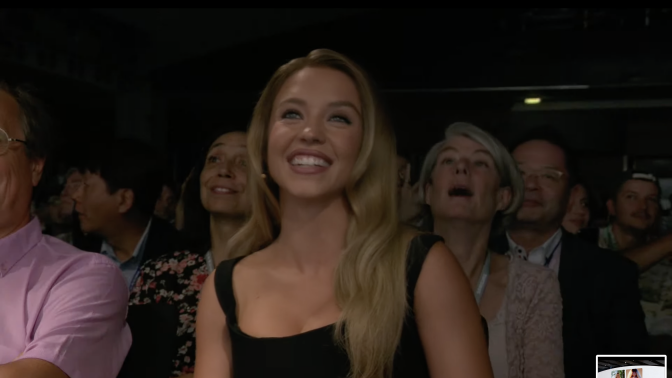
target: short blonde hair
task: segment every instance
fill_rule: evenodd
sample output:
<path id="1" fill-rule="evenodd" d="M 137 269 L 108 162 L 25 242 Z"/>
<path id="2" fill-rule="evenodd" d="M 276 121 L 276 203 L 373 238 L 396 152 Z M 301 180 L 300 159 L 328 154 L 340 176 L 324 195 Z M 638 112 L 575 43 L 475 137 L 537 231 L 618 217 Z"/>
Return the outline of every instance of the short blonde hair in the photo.
<path id="1" fill-rule="evenodd" d="M 511 190 L 511 201 L 507 207 L 500 213 L 505 217 L 501 220 L 504 226 L 508 225 L 521 206 L 524 199 L 524 182 L 515 161 L 504 145 L 496 138 L 489 133 L 472 124 L 463 122 L 459 122 L 451 125 L 446 129 L 444 140 L 434 145 L 429 151 L 424 161 L 421 171 L 419 193 L 423 204 L 426 200 L 425 187 L 432 182 L 433 173 L 437 163 L 438 156 L 447 142 L 451 139 L 459 136 L 468 138 L 484 146 L 492 156 L 497 171 L 500 178 L 500 187 L 509 187 Z"/>

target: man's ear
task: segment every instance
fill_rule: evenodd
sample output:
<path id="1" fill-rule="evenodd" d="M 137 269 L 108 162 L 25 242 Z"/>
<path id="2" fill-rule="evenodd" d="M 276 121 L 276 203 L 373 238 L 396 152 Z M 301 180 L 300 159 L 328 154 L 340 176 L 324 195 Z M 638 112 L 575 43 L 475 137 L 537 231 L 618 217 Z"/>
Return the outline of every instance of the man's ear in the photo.
<path id="1" fill-rule="evenodd" d="M 119 196 L 119 213 L 124 214 L 128 213 L 133 206 L 134 202 L 134 194 L 132 190 L 128 189 L 120 189 L 118 194 Z"/>
<path id="2" fill-rule="evenodd" d="M 43 158 L 35 158 L 31 160 L 31 169 L 32 183 L 33 187 L 37 186 L 39 183 L 43 174 L 45 164 L 46 160 Z"/>

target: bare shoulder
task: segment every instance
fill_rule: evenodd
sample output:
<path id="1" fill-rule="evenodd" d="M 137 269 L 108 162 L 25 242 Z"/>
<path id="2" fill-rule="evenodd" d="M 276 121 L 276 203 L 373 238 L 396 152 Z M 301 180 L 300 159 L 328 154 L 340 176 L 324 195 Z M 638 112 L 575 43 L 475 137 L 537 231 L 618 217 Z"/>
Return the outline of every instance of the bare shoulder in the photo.
<path id="1" fill-rule="evenodd" d="M 236 263 L 233 273 L 235 277 L 248 277 L 251 275 L 256 275 L 272 266 L 272 261 L 273 247 L 270 246 L 246 256 Z"/>
<path id="2" fill-rule="evenodd" d="M 468 285 L 467 281 L 462 269 L 454 255 L 441 241 L 433 244 L 428 253 L 422 267 L 415 292 L 426 290 L 439 290 L 443 291 L 447 288 L 460 287 Z"/>

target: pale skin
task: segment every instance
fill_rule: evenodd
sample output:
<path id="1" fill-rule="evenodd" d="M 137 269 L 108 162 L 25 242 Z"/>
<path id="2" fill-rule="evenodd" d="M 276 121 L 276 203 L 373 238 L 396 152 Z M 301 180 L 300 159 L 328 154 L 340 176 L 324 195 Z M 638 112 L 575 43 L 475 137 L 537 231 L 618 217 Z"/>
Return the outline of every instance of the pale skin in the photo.
<path id="1" fill-rule="evenodd" d="M 465 137 L 455 137 L 447 142 L 437 158 L 437 164 L 432 175 L 432 182 L 425 186 L 426 203 L 431 206 L 434 217 L 434 233 L 443 237 L 447 246 L 454 254 L 469 279 L 472 291 L 476 290 L 486 258 L 487 244 L 493 218 L 497 212 L 507 208 L 511 200 L 511 192 L 509 187 L 500 188 L 500 181 L 492 156 L 482 145 Z M 483 317 L 489 321 L 495 318 L 505 297 L 508 280 L 508 257 L 494 253 L 491 256 L 491 270 L 479 307 Z M 455 186 L 466 187 L 473 193 L 473 197 L 452 197 L 447 193 Z"/>
<path id="2" fill-rule="evenodd" d="M 210 214 L 211 250 L 215 266 L 228 258 L 229 252 L 226 248 L 227 242 L 240 228 L 245 220 L 245 215 L 249 208 L 249 202 L 245 193 L 247 182 L 247 155 L 246 134 L 242 132 L 230 132 L 222 135 L 215 140 L 209 149 L 203 169 L 200 175 L 200 195 L 202 204 Z"/>
<path id="3" fill-rule="evenodd" d="M 333 324 L 340 317 L 340 309 L 334 298 L 333 274 L 343 247 L 348 223 L 348 212 L 342 192 L 358 153 L 362 138 L 361 103 L 355 86 L 348 76 L 327 68 L 305 68 L 288 79 L 276 97 L 270 123 L 269 172 L 280 188 L 281 221 L 282 227 L 279 237 L 268 247 L 243 259 L 234 269 L 233 280 L 240 329 L 247 334 L 256 337 L 280 337 L 294 335 Z M 470 365 L 473 377 L 492 377 L 478 309 L 474 302 L 468 282 L 455 258 L 443 244 L 437 244 L 430 250 L 416 286 L 414 309 L 431 376 L 435 378 L 446 377 L 453 373 L 455 366 Z M 215 294 L 213 273 L 205 283 L 198 311 L 197 336 L 196 378 L 232 377 L 231 345 L 225 318 Z M 288 155 L 297 148 L 315 149 L 329 157 L 332 165 L 318 177 L 296 175 L 287 160 Z"/>
<path id="4" fill-rule="evenodd" d="M 9 149 L 4 155 L 0 155 L 0 238 L 4 238 L 22 228 L 30 222 L 30 204 L 32 192 L 32 188 L 38 184 L 42 175 L 45 159 L 29 159 L 25 146 L 17 142 L 10 142 Z M 0 378 L 67 378 L 66 374 L 56 366 L 43 360 L 31 358 L 19 359 L 23 352 L 16 360 L 5 364 L 0 364 Z M 4 91 L 0 91 L 0 127 L 12 138 L 26 140 L 20 122 L 21 111 L 15 100 Z"/>

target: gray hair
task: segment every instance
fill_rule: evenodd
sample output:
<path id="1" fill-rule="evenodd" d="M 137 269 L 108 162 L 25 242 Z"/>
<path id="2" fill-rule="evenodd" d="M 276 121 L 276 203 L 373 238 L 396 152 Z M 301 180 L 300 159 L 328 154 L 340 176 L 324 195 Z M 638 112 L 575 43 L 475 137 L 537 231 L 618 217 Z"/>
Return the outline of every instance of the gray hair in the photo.
<path id="1" fill-rule="evenodd" d="M 521 206 L 524 199 L 524 182 L 515 161 L 504 145 L 496 138 L 489 133 L 469 123 L 459 122 L 451 125 L 446 129 L 444 140 L 436 144 L 431 148 L 426 156 L 421 170 L 419 192 L 422 203 L 425 203 L 426 199 L 425 187 L 432 182 L 432 176 L 437 163 L 438 156 L 447 142 L 455 137 L 466 137 L 484 146 L 493 158 L 495 166 L 500 178 L 500 187 L 509 187 L 511 190 L 511 201 L 507 208 L 500 213 L 505 217 L 502 220 L 503 225 L 508 225 Z"/>
<path id="2" fill-rule="evenodd" d="M 20 120 L 23 133 L 24 133 L 29 157 L 34 158 L 46 158 L 49 152 L 50 146 L 53 142 L 50 138 L 51 126 L 51 120 L 45 110 L 42 102 L 31 94 L 32 90 L 26 86 L 21 86 L 13 87 L 4 82 L 0 81 L 0 90 L 5 92 L 15 99 L 20 109 Z"/>

